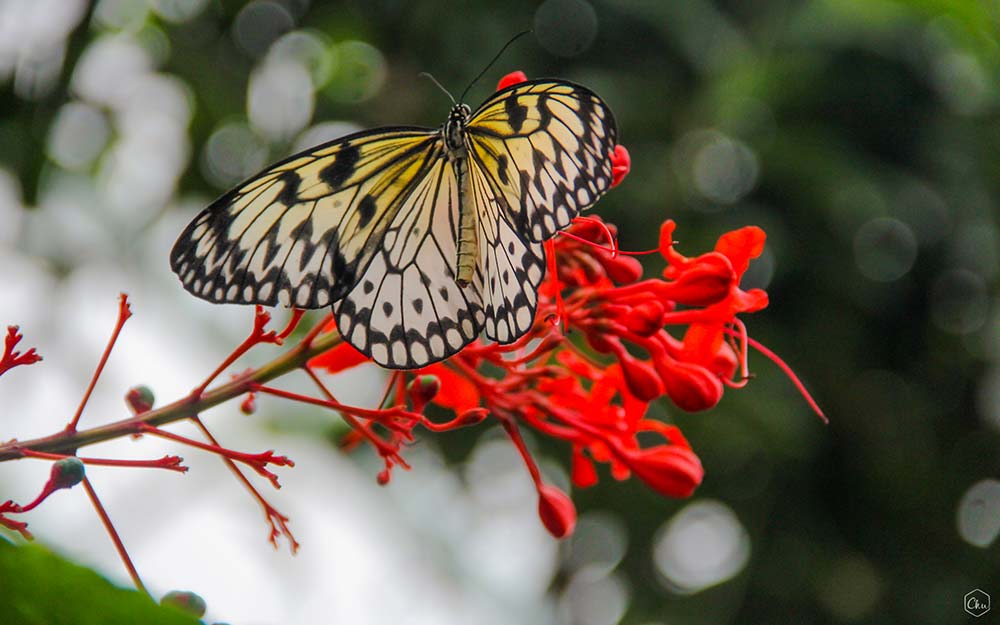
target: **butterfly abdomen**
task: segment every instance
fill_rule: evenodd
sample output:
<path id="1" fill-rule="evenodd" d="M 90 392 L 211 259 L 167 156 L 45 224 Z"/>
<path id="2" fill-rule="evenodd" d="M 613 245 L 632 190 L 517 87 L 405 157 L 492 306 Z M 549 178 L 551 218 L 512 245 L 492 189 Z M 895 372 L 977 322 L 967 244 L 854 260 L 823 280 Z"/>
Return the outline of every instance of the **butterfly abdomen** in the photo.
<path id="1" fill-rule="evenodd" d="M 453 167 L 458 184 L 459 228 L 457 241 L 456 282 L 462 288 L 467 287 L 473 280 L 479 256 L 478 221 L 478 211 L 474 203 L 468 164 L 468 149 L 465 136 L 465 129 L 470 113 L 469 106 L 459 103 L 453 109 L 443 129 L 444 138 L 449 160 Z"/>

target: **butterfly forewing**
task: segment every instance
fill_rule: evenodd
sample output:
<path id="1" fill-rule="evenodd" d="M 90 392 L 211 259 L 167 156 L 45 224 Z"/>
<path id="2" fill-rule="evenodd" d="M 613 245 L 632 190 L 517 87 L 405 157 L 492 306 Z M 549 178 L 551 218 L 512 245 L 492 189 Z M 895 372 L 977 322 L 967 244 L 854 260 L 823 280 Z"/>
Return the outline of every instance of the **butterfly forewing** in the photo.
<path id="1" fill-rule="evenodd" d="M 497 93 L 473 114 L 467 129 L 470 146 L 470 158 L 477 161 L 508 211 L 511 221 L 519 231 L 534 241 L 545 241 L 567 225 L 583 210 L 592 206 L 611 185 L 610 153 L 615 148 L 617 131 L 612 113 L 599 97 L 584 87 L 563 81 L 539 80 L 521 83 Z"/>
<path id="2" fill-rule="evenodd" d="M 195 218 L 178 240 L 171 253 L 171 265 L 189 291 L 209 301 L 316 308 L 329 305 L 346 295 L 377 250 L 385 226 L 420 174 L 420 169 L 438 141 L 436 132 L 422 129 L 398 129 L 348 137 L 297 155 L 274 166 L 223 196 Z"/>

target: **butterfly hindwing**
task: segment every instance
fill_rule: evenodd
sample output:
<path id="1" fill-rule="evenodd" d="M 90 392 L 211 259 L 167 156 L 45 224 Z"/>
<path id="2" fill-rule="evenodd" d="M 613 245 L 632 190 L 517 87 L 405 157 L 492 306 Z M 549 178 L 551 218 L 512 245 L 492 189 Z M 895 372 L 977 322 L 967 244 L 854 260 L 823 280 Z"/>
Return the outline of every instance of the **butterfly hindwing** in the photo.
<path id="1" fill-rule="evenodd" d="M 485 321 L 478 291 L 471 287 L 460 288 L 455 280 L 459 212 L 458 185 L 452 166 L 443 153 L 428 162 L 432 163 L 402 203 L 387 227 L 380 247 L 352 290 L 334 306 L 335 319 L 342 335 L 353 345 L 380 365 L 391 368 L 415 368 L 450 356 L 478 337 Z"/>
<path id="2" fill-rule="evenodd" d="M 510 343 L 518 339 L 532 327 L 538 302 L 537 290 L 544 276 L 545 260 L 543 244 L 532 241 L 513 227 L 479 163 L 472 160 L 469 171 L 472 178 L 472 190 L 479 217 L 479 267 L 476 278 L 476 288 L 481 294 L 485 316 L 485 332 L 487 337 L 500 343 Z"/>
<path id="3" fill-rule="evenodd" d="M 171 265 L 188 291 L 210 301 L 315 308 L 330 305 L 348 292 L 371 260 L 387 225 L 438 141 L 436 131 L 402 127 L 352 135 L 295 155 L 273 166 L 220 198 L 196 217 L 179 238 L 171 253 Z"/>
<path id="4" fill-rule="evenodd" d="M 546 241 L 568 225 L 581 211 L 593 205 L 610 187 L 612 177 L 610 155 L 616 144 L 617 132 L 612 113 L 599 97 L 587 88 L 564 81 L 536 80 L 521 83 L 497 92 L 473 114 L 467 126 L 470 160 L 477 161 L 508 211 L 511 222 L 519 231 L 534 241 Z"/>

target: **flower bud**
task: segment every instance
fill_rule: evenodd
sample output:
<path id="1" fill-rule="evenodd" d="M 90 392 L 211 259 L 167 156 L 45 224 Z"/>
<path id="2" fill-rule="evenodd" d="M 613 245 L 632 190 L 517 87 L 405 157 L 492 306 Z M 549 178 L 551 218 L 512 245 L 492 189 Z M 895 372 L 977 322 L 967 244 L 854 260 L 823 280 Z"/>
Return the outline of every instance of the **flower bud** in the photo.
<path id="1" fill-rule="evenodd" d="M 621 255 L 614 257 L 606 256 L 602 259 L 602 263 L 609 277 L 615 282 L 619 284 L 630 284 L 637 281 L 642 275 L 643 269 L 641 263 L 635 258 L 631 256 Z"/>
<path id="2" fill-rule="evenodd" d="M 414 378 L 407 386 L 407 393 L 411 401 L 413 410 L 416 412 L 422 411 L 426 404 L 434 398 L 440 390 L 441 384 L 439 378 L 433 375 L 426 374 Z"/>
<path id="3" fill-rule="evenodd" d="M 207 607 L 206 602 L 196 593 L 189 591 L 178 591 L 174 590 L 167 593 L 161 598 L 160 605 L 173 607 L 187 613 L 199 618 L 204 615 Z"/>
<path id="4" fill-rule="evenodd" d="M 255 413 L 256 409 L 256 398 L 255 393 L 251 392 L 250 391 L 240 404 L 240 411 L 245 415 L 251 415 Z"/>
<path id="5" fill-rule="evenodd" d="M 51 469 L 49 481 L 53 490 L 65 488 L 70 488 L 81 482 L 85 476 L 85 467 L 82 461 L 75 457 L 68 457 L 55 462 Z"/>
<path id="6" fill-rule="evenodd" d="M 651 401 L 664 394 L 664 386 L 658 375 L 652 366 L 623 352 L 619 357 L 623 375 L 630 392 L 639 399 L 646 402 Z"/>
<path id="7" fill-rule="evenodd" d="M 676 445 L 661 445 L 645 450 L 635 450 L 628 454 L 627 463 L 634 474 L 642 481 L 659 494 L 671 497 L 689 497 L 703 479 L 704 471 L 699 458 L 688 448 Z"/>
<path id="8" fill-rule="evenodd" d="M 643 337 L 650 337 L 663 327 L 664 306 L 653 299 L 636 305 L 630 308 L 627 314 L 622 316 L 621 321 L 629 331 Z"/>
<path id="9" fill-rule="evenodd" d="M 707 369 L 701 366 L 689 363 L 676 361 L 668 362 L 664 361 L 659 364 L 664 368 L 660 371 L 660 376 L 665 385 L 667 394 L 679 408 L 689 412 L 695 412 L 705 410 L 716 405 L 723 395 L 723 385 L 717 376 Z"/>
<path id="10" fill-rule="evenodd" d="M 486 419 L 489 414 L 489 409 L 482 407 L 475 407 L 462 412 L 456 419 L 456 424 L 463 426 L 474 425 L 479 423 Z"/>
<path id="11" fill-rule="evenodd" d="M 151 389 L 144 385 L 139 385 L 131 388 L 126 394 L 125 401 L 135 415 L 142 414 L 152 409 L 155 400 L 154 395 Z"/>
<path id="12" fill-rule="evenodd" d="M 716 303 L 728 295 L 737 278 L 729 259 L 719 253 L 711 252 L 695 259 L 677 274 L 669 267 L 664 274 L 675 273 L 675 279 L 669 283 L 670 298 L 682 304 L 692 306 L 706 306 Z"/>
<path id="13" fill-rule="evenodd" d="M 518 70 L 507 74 L 501 78 L 497 85 L 497 92 L 511 86 L 524 82 L 528 80 L 526 74 L 522 71 Z"/>
<path id="14" fill-rule="evenodd" d="M 548 531 L 556 538 L 563 538 L 573 533 L 576 521 L 576 511 L 572 500 L 564 493 L 553 485 L 539 483 L 538 487 L 539 501 L 538 510 L 541 521 Z"/>

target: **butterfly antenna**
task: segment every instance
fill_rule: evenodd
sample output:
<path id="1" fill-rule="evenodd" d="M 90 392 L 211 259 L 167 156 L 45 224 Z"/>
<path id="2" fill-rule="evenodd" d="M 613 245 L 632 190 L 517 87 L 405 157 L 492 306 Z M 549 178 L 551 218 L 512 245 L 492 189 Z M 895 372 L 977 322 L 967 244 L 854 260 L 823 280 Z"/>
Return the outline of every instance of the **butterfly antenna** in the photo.
<path id="1" fill-rule="evenodd" d="M 427 78 L 443 92 L 448 96 L 451 101 L 453 105 L 457 104 L 454 98 L 447 89 L 440 84 L 430 73 L 426 72 L 420 72 L 418 76 Z"/>
<path id="2" fill-rule="evenodd" d="M 469 91 L 476 83 L 499 59 L 509 46 L 510 46 L 517 40 L 523 36 L 533 32 L 529 29 L 519 33 L 510 39 L 500 50 L 484 69 L 480 73 L 468 86 L 463 92 L 460 98 L 460 101 L 464 101 L 465 97 Z"/>

